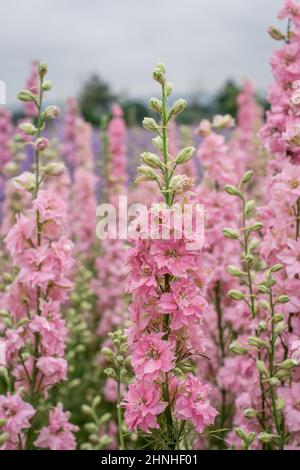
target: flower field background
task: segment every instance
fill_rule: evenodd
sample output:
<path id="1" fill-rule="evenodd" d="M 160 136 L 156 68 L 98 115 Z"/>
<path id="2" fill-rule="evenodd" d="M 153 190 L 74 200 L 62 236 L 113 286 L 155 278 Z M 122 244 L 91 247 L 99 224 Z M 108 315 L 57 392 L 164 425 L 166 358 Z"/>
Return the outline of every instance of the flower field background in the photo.
<path id="1" fill-rule="evenodd" d="M 82 116 L 76 99 L 67 99 L 62 111 L 51 102 L 51 72 L 45 62 L 33 63 L 27 81 L 18 96 L 24 107 L 25 118 L 15 124 L 7 107 L 0 107 L 0 233 L 1 237 L 0 310 L 0 450 L 103 450 L 118 449 L 211 450 L 232 449 L 255 450 L 288 450 L 300 448 L 300 62 L 300 3 L 286 0 L 279 14 L 283 29 L 269 28 L 269 34 L 277 43 L 271 58 L 273 80 L 269 88 L 267 113 L 257 101 L 254 86 L 246 80 L 237 98 L 237 119 L 220 114 L 187 127 L 176 121 L 187 105 L 184 99 L 172 100 L 173 89 L 164 66 L 159 63 L 152 73 L 154 98 L 149 101 L 149 116 L 143 119 L 143 128 L 127 127 L 122 108 L 117 102 L 112 106 L 110 116 L 103 116 L 99 128 L 93 128 Z M 190 248 L 191 239 L 185 234 L 179 239 L 173 231 L 170 239 L 144 237 L 141 229 L 136 237 L 98 239 L 97 234 L 97 207 L 102 204 L 118 205 L 119 196 L 126 196 L 129 204 L 164 204 L 167 215 L 185 204 L 205 206 L 204 246 Z M 167 221 L 156 212 L 157 236 L 163 232 Z"/>

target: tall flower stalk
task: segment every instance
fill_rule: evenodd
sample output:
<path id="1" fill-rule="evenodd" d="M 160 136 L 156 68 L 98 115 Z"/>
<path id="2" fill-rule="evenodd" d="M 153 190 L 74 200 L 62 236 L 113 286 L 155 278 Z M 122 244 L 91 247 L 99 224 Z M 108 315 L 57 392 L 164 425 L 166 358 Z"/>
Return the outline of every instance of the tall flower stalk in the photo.
<path id="1" fill-rule="evenodd" d="M 133 246 L 129 255 L 130 274 L 129 283 L 129 290 L 132 295 L 132 303 L 130 307 L 132 324 L 128 338 L 135 381 L 129 385 L 124 401 L 126 424 L 130 430 L 139 429 L 148 434 L 149 445 L 153 448 L 176 449 L 192 439 L 190 433 L 193 428 L 199 433 L 203 432 L 206 426 L 212 424 L 217 413 L 210 405 L 208 397 L 210 389 L 207 385 L 203 385 L 192 372 L 195 368 L 195 359 L 204 353 L 202 322 L 206 307 L 206 302 L 203 296 L 204 274 L 201 268 L 201 251 L 190 247 L 187 233 L 177 240 L 174 228 L 170 241 L 156 237 L 147 239 L 137 230 Z M 195 148 L 185 148 L 175 156 L 170 155 L 168 145 L 168 125 L 171 119 L 184 110 L 186 103 L 183 99 L 176 101 L 168 110 L 167 101 L 172 92 L 172 85 L 166 80 L 164 67 L 160 64 L 154 70 L 152 78 L 161 85 L 161 100 L 154 98 L 150 99 L 150 106 L 160 117 L 160 123 L 151 118 L 145 118 L 143 124 L 146 129 L 157 133 L 152 143 L 162 156 L 145 151 L 141 156 L 142 165 L 138 169 L 139 175 L 138 182 L 155 181 L 165 202 L 164 207 L 167 215 L 171 215 L 176 205 L 191 200 L 191 190 L 194 182 L 184 175 L 176 173 L 177 167 L 191 159 L 194 153 Z M 156 219 L 158 235 L 164 230 L 166 222 L 160 211 L 162 206 L 157 204 L 151 215 Z"/>

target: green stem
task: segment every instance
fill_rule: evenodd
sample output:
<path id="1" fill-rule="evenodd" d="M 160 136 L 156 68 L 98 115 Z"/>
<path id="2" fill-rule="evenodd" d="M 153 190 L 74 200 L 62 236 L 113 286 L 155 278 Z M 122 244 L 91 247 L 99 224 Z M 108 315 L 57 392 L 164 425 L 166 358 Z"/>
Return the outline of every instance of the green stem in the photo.
<path id="1" fill-rule="evenodd" d="M 276 338 L 275 331 L 274 322 L 273 320 L 275 315 L 273 299 L 272 288 L 270 288 L 269 293 L 269 298 L 271 310 L 271 341 L 270 360 L 269 365 L 270 377 L 273 378 L 274 369 L 275 347 Z M 281 429 L 280 420 L 276 407 L 276 396 L 272 385 L 270 389 L 271 399 L 272 412 L 275 422 L 276 430 L 279 437 L 280 435 L 280 450 L 284 450 L 284 442 L 285 438 L 284 434 L 285 434 L 283 429 Z"/>
<path id="2" fill-rule="evenodd" d="M 165 167 L 164 166 L 165 184 L 166 184 L 165 189 L 166 190 L 165 194 L 164 194 L 167 205 L 170 206 L 170 200 L 169 187 L 170 179 L 168 167 L 168 158 L 167 135 L 167 122 L 166 99 L 165 88 L 165 84 L 163 81 L 162 88 L 162 110 L 161 114 L 162 120 L 162 132 L 163 152 L 163 156 Z"/>
<path id="3" fill-rule="evenodd" d="M 119 446 L 120 450 L 125 450 L 125 446 L 122 429 L 122 412 L 120 404 L 121 404 L 121 382 L 120 371 L 119 369 L 117 380 L 117 412 L 118 428 L 119 442 Z"/>

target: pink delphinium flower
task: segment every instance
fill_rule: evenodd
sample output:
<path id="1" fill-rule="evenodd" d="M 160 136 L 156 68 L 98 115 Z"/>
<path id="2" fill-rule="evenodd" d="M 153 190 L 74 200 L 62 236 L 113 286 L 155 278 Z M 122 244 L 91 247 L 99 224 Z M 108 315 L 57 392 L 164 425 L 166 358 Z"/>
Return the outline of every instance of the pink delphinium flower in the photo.
<path id="1" fill-rule="evenodd" d="M 34 443 L 36 447 L 44 449 L 57 450 L 75 450 L 76 446 L 76 442 L 74 434 L 79 428 L 73 424 L 69 423 L 69 414 L 66 412 L 64 412 L 61 406 L 58 406 L 49 411 L 49 422 L 48 426 L 42 428 L 40 432 L 38 437 Z"/>
<path id="2" fill-rule="evenodd" d="M 19 393 L 13 394 L 8 393 L 7 395 L 0 395 L 0 419 L 5 419 L 6 423 L 1 427 L 1 431 L 9 433 L 9 443 L 15 445 L 18 443 L 18 437 L 22 432 L 22 431 L 31 427 L 30 420 L 34 415 L 35 411 L 33 407 L 28 403 L 22 400 Z"/>
<path id="3" fill-rule="evenodd" d="M 153 380 L 158 379 L 161 374 L 165 372 L 168 372 L 174 368 L 174 362 L 175 358 L 171 343 L 162 339 L 163 335 L 162 333 L 150 333 L 141 336 L 139 340 L 135 344 L 134 350 L 132 354 L 132 365 L 138 379 Z"/>
<path id="4" fill-rule="evenodd" d="M 200 381 L 193 374 L 189 374 L 184 382 L 179 385 L 179 389 L 178 396 L 175 403 L 175 413 L 178 418 L 184 420 L 188 420 L 192 422 L 197 432 L 202 433 L 206 426 L 213 424 L 214 420 L 218 413 L 210 404 L 208 397 L 211 388 L 207 385 L 202 385 Z"/>
<path id="5" fill-rule="evenodd" d="M 128 391 L 125 396 L 124 404 L 125 410 L 125 417 L 127 425 L 130 430 L 142 429 L 144 432 L 148 432 L 152 429 L 158 429 L 159 427 L 157 420 L 157 416 L 165 410 L 167 403 L 161 400 L 161 388 L 153 382 L 141 381 L 143 382 L 137 382 L 129 385 Z"/>

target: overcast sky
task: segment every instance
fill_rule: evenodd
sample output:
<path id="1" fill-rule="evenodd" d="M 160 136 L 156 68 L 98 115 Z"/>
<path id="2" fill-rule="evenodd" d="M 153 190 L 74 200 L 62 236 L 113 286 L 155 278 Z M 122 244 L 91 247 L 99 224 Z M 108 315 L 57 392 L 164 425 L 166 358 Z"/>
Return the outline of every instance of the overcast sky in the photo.
<path id="1" fill-rule="evenodd" d="M 269 63 L 269 57 L 274 46 L 266 31 L 269 25 L 278 24 L 276 17 L 283 0 L 23 0 L 1 0 L 0 78 L 6 82 L 8 103 L 14 103 L 17 92 L 23 88 L 31 59 L 47 60 L 50 71 L 49 76 L 54 82 L 53 98 L 62 101 L 66 96 L 76 95 L 82 84 L 94 71 L 110 82 L 115 92 L 125 91 L 131 96 L 147 97 L 156 91 L 151 79 L 151 71 L 156 62 L 164 62 L 170 79 L 179 93 L 188 94 L 200 90 L 214 92 L 229 76 L 239 80 L 244 77 L 250 77 L 259 89 L 265 90 L 271 78 Z"/>

